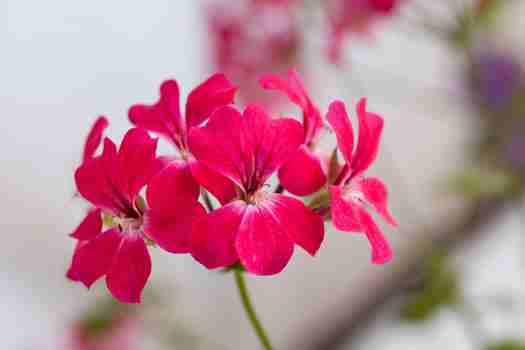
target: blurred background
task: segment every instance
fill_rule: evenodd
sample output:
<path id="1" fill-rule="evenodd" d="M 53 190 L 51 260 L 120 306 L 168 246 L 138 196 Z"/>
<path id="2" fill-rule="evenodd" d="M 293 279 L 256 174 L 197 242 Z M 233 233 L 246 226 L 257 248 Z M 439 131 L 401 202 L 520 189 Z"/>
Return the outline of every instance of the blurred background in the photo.
<path id="1" fill-rule="evenodd" d="M 396 2 L 372 1 L 374 8 L 361 1 L 282 0 L 210 1 L 62 1 L 0 0 L 4 26 L 1 32 L 0 99 L 3 112 L 0 134 L 1 243 L 0 248 L 0 324 L 2 349 L 21 349 L 257 349 L 259 345 L 245 317 L 231 276 L 201 268 L 190 256 L 169 254 L 159 249 L 152 250 L 153 271 L 141 306 L 121 306 L 111 301 L 102 280 L 90 291 L 64 278 L 75 243 L 68 237 L 87 208 L 75 194 L 73 171 L 79 164 L 86 131 L 98 115 L 107 115 L 111 121 L 109 136 L 118 141 L 129 126 L 126 110 L 137 101 L 152 102 L 158 98 L 158 85 L 165 79 L 176 78 L 184 96 L 212 72 L 223 71 L 241 86 L 241 103 L 255 100 L 286 113 L 300 115 L 289 103 L 267 95 L 254 82 L 260 72 L 283 72 L 294 66 L 300 71 L 315 102 L 325 111 L 330 101 L 338 98 L 353 106 L 362 95 L 369 98 L 369 109 L 385 117 L 384 136 L 378 160 L 369 172 L 382 178 L 390 189 L 390 205 L 400 224 L 399 230 L 383 227 L 394 247 L 395 259 L 386 266 L 371 266 L 366 238 L 330 229 L 321 252 L 313 259 L 298 251 L 284 272 L 272 278 L 248 277 L 258 312 L 277 349 L 525 349 L 525 236 L 525 209 L 522 199 L 525 165 L 525 50 L 523 32 L 525 5 L 523 1 L 446 0 L 438 2 L 408 0 Z M 161 142 L 161 152 L 170 154 L 171 146 Z"/>

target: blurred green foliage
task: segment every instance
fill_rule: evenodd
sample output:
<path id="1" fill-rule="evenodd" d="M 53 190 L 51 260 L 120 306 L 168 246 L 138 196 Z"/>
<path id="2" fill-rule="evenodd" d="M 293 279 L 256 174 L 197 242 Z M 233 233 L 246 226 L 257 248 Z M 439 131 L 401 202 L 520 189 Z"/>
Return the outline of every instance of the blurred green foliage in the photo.
<path id="1" fill-rule="evenodd" d="M 514 340 L 507 340 L 498 343 L 494 343 L 489 345 L 484 348 L 484 350 L 525 350 L 525 342 L 518 341 Z"/>
<path id="2" fill-rule="evenodd" d="M 120 321 L 129 316 L 137 308 L 127 304 L 122 304 L 111 298 L 102 301 L 97 304 L 83 316 L 79 323 L 84 335 L 89 338 L 96 338 L 101 336 L 110 330 Z"/>
<path id="3" fill-rule="evenodd" d="M 503 197 L 507 197 L 516 193 L 519 188 L 519 179 L 511 173 L 501 170 L 476 167 L 466 169 L 452 177 L 449 182 L 449 188 L 454 192 L 474 199 Z"/>
<path id="4" fill-rule="evenodd" d="M 401 318 L 406 321 L 415 322 L 423 321 L 431 317 L 441 307 L 445 305 L 457 305 L 461 298 L 458 283 L 458 276 L 456 271 L 451 265 L 448 255 L 444 250 L 438 249 L 424 261 L 420 274 L 420 279 L 418 287 L 408 292 L 406 301 L 401 309 Z"/>
<path id="5" fill-rule="evenodd" d="M 487 28 L 494 23 L 504 6 L 508 4 L 511 0 L 490 0 L 486 1 L 479 1 L 479 5 L 475 6 L 466 6 L 463 12 L 456 17 L 456 25 L 449 35 L 451 41 L 457 48 L 465 48 L 470 46 L 473 34 L 479 31 Z"/>

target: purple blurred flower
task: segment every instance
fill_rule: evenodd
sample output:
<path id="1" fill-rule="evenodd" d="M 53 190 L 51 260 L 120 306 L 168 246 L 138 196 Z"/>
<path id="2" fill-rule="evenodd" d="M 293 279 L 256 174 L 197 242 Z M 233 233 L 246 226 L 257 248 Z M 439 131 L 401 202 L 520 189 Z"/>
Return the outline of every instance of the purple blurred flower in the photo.
<path id="1" fill-rule="evenodd" d="M 522 132 L 511 137 L 504 150 L 505 157 L 514 167 L 519 168 L 525 168 L 525 132 Z"/>
<path id="2" fill-rule="evenodd" d="M 505 108 L 508 106 L 524 84 L 524 74 L 520 62 L 512 55 L 504 52 L 490 51 L 485 51 L 476 53 L 473 60 L 472 81 L 471 80 L 474 97 L 477 101 L 493 111 L 497 111 Z"/>

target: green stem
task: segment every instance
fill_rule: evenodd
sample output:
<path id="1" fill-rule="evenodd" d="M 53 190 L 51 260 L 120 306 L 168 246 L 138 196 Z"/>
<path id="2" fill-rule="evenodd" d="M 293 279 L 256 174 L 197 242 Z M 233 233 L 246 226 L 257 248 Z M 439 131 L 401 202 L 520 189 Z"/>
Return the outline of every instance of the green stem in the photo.
<path id="1" fill-rule="evenodd" d="M 243 305 L 249 320 L 264 349 L 267 350 L 274 350 L 267 335 L 260 321 L 257 316 L 249 295 L 244 278 L 243 271 L 239 269 L 234 269 L 234 273 L 235 279 Z"/>

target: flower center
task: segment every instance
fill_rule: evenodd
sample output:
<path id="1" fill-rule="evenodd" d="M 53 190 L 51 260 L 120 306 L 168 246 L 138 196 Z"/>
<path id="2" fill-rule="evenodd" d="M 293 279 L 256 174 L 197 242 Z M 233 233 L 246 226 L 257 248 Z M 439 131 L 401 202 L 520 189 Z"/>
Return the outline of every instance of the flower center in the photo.
<path id="1" fill-rule="evenodd" d="M 268 198 L 270 194 L 267 192 L 261 189 L 256 191 L 251 194 L 248 194 L 245 200 L 247 203 L 257 205 Z"/>
<path id="2" fill-rule="evenodd" d="M 345 198 L 358 202 L 362 202 L 364 201 L 364 197 L 363 193 L 350 183 L 350 184 L 345 185 L 343 188 L 343 193 L 342 193 Z"/>
<path id="3" fill-rule="evenodd" d="M 139 218 L 131 218 L 127 217 L 121 218 L 117 218 L 118 225 L 120 226 L 122 231 L 126 233 L 139 232 L 143 231 L 142 230 L 143 222 L 143 217 L 139 215 Z"/>

